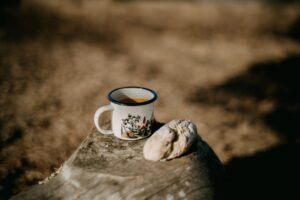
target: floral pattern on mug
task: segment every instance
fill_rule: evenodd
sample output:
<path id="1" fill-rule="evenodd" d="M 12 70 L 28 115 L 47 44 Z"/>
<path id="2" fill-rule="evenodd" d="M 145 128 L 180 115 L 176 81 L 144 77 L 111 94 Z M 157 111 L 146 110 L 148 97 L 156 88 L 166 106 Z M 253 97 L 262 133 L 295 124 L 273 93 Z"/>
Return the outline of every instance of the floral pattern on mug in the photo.
<path id="1" fill-rule="evenodd" d="M 130 114 L 128 114 L 127 118 L 123 119 L 122 118 L 121 132 L 121 136 L 125 138 L 137 138 L 146 137 L 150 135 L 151 133 L 151 128 L 152 120 L 146 120 L 146 118 L 144 116 L 142 120 L 139 115 L 135 116 Z"/>

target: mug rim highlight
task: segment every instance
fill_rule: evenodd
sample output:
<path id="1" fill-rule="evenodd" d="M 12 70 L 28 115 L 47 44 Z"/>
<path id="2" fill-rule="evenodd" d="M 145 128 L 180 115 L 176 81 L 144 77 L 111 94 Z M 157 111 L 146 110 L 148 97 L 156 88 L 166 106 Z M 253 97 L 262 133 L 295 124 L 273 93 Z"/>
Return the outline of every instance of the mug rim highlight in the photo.
<path id="1" fill-rule="evenodd" d="M 114 103 L 119 105 L 134 106 L 146 105 L 151 103 L 155 101 L 157 98 L 157 93 L 154 91 L 148 88 L 139 86 L 126 86 L 122 87 L 116 88 L 110 91 L 107 96 L 108 100 Z M 125 88 L 141 89 L 146 90 L 152 93 L 153 95 L 154 96 L 150 99 L 146 101 L 142 102 L 132 103 L 128 103 L 122 102 L 117 100 L 112 97 L 113 92 L 114 92 L 121 89 L 127 89 Z"/>

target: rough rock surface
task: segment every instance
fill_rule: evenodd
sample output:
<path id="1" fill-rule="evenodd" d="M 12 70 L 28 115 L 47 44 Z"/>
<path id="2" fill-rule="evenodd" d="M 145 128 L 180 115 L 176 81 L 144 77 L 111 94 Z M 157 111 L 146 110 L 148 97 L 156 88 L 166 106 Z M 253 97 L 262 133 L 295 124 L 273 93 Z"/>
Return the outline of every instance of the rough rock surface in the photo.
<path id="1" fill-rule="evenodd" d="M 47 183 L 35 186 L 28 191 L 16 195 L 12 199 L 85 199 L 162 199 L 203 199 L 208 200 L 216 198 L 216 190 L 223 173 L 223 169 L 221 163 L 214 153 L 205 142 L 199 139 L 185 156 L 166 162 L 152 162 L 148 161 L 143 158 L 143 147 L 146 140 L 132 141 L 122 141 L 110 135 L 104 135 L 97 133 L 95 128 L 73 154 L 64 164 L 59 173 Z"/>
<path id="2" fill-rule="evenodd" d="M 146 142 L 143 151 L 145 159 L 153 161 L 166 160 L 170 160 L 174 158 L 178 157 L 188 151 L 189 149 L 196 140 L 198 135 L 197 128 L 195 124 L 188 120 L 176 119 L 166 124 L 156 131 Z"/>

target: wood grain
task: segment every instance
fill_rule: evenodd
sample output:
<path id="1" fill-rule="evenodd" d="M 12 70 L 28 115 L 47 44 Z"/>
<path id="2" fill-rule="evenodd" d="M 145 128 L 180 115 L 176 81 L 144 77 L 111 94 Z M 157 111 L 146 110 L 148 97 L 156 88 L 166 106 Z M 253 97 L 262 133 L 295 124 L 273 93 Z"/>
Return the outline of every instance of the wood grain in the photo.
<path id="1" fill-rule="evenodd" d="M 116 138 L 110 135 L 102 135 L 93 129 L 92 131 L 70 158 L 65 162 L 60 172 L 48 182 L 44 184 L 34 186 L 31 190 L 21 193 L 13 197 L 14 200 L 20 199 L 24 200 L 29 199 L 140 199 L 203 199 L 208 200 L 216 198 L 216 189 L 222 178 L 223 168 L 219 160 L 215 154 L 207 144 L 199 138 L 190 151 L 180 158 L 164 162 L 152 162 L 148 161 L 143 158 L 142 150 L 145 140 L 131 141 L 124 141 Z"/>

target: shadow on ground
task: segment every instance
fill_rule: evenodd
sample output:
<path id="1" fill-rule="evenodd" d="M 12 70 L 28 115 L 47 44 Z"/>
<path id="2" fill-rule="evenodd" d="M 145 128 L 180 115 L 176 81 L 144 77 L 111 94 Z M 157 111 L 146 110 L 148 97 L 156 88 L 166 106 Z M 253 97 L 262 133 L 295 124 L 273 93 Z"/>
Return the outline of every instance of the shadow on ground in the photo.
<path id="1" fill-rule="evenodd" d="M 298 76 L 298 68 L 300 65 L 300 55 L 291 55 L 284 59 L 255 64 L 249 68 L 246 72 L 230 79 L 220 85 L 215 86 L 211 88 L 201 88 L 197 91 L 195 97 L 191 100 L 194 102 L 208 104 L 212 106 L 220 106 L 232 112 L 236 112 L 243 115 L 251 120 L 262 120 L 265 124 L 276 132 L 284 141 L 293 141 L 299 139 L 299 133 L 300 129 L 298 125 L 298 120 L 300 116 L 300 98 L 299 94 L 300 84 L 300 80 Z M 263 103 L 269 102 L 269 108 L 264 108 Z"/>
<path id="2" fill-rule="evenodd" d="M 298 40 L 300 40 L 300 18 L 298 18 L 290 28 L 287 34 L 286 35 L 293 39 Z"/>
<path id="3" fill-rule="evenodd" d="M 300 144 L 288 144 L 286 145 L 281 145 L 263 152 L 247 157 L 233 159 L 226 167 L 227 173 L 229 179 L 225 188 L 228 199 L 236 200 L 239 199 L 251 200 L 249 199 L 299 199 L 300 197 L 297 183 L 300 178 L 300 174 L 299 171 L 300 165 L 297 159 L 300 152 Z"/>
<path id="4" fill-rule="evenodd" d="M 226 199 L 271 199 L 275 198 L 288 199 L 299 199 L 300 197 L 296 183 L 300 177 L 299 170 L 300 166 L 297 158 L 300 152 L 300 138 L 298 121 L 300 116 L 300 99 L 299 94 L 300 84 L 300 80 L 297 72 L 300 65 L 300 55 L 289 55 L 285 59 L 260 63 L 250 66 L 247 71 L 235 77 L 231 78 L 222 84 L 209 88 L 200 88 L 197 92 L 195 97 L 191 101 L 203 104 L 207 104 L 211 106 L 218 106 L 245 117 L 248 120 L 259 120 L 274 131 L 282 140 L 282 144 L 275 147 L 248 157 L 235 158 L 229 162 L 226 166 L 228 182 L 225 188 Z M 269 106 L 262 106 L 265 102 L 269 102 Z"/>

